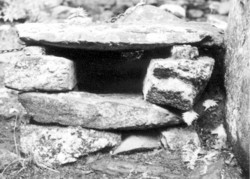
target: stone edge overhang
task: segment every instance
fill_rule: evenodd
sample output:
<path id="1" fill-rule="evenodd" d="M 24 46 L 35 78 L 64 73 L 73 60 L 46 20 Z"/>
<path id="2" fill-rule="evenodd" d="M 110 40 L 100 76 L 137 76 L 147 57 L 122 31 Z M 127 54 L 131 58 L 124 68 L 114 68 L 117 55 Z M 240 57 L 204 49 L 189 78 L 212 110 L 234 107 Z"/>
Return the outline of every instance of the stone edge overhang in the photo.
<path id="1" fill-rule="evenodd" d="M 136 50 L 134 49 L 148 50 L 176 45 L 189 44 L 204 47 L 219 46 L 223 46 L 223 32 L 210 24 L 198 22 L 170 22 L 167 24 L 143 24 L 145 23 L 131 24 L 127 23 L 123 24 L 110 23 L 104 24 L 83 25 L 62 23 L 44 24 L 46 23 L 29 23 L 17 25 L 17 30 L 20 39 L 28 45 L 44 45 L 67 48 L 90 50 L 110 51 L 125 50 Z"/>

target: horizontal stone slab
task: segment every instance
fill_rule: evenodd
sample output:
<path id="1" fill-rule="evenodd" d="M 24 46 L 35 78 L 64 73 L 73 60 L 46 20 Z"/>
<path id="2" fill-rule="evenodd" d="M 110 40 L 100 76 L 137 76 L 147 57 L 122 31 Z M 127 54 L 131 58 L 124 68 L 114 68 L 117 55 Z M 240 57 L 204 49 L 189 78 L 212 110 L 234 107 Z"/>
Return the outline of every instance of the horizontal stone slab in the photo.
<path id="1" fill-rule="evenodd" d="M 61 57 L 41 55 L 31 55 L 27 54 L 20 57 L 15 57 L 20 59 L 15 63 L 10 65 L 5 71 L 5 86 L 9 88 L 18 90 L 23 91 L 34 91 L 38 90 L 45 91 L 67 91 L 71 90 L 75 87 L 76 83 L 75 64 L 74 62 L 68 59 Z"/>
<path id="2" fill-rule="evenodd" d="M 90 130 L 79 127 L 53 127 L 45 126 L 28 125 L 26 126 L 21 126 L 21 131 L 20 142 L 21 150 L 24 154 L 31 155 L 36 162 L 45 166 L 60 165 L 68 163 L 74 162 L 80 157 L 100 150 L 106 148 L 110 148 L 115 146 L 120 143 L 120 135 L 113 133 L 109 132 L 105 132 Z"/>
<path id="3" fill-rule="evenodd" d="M 144 81 L 144 85 L 143 89 L 144 99 L 152 103 L 164 105 L 169 105 L 176 108 L 183 110 L 190 110 L 193 106 L 197 97 L 204 89 L 210 78 L 212 74 L 214 63 L 214 59 L 207 57 L 200 57 L 195 60 L 187 59 L 177 59 L 173 58 L 161 59 L 156 59 L 151 61 L 148 69 L 146 77 Z"/>
<path id="4" fill-rule="evenodd" d="M 48 45 L 60 47 L 85 49 L 90 50 L 107 50 L 109 51 L 116 50 L 153 49 L 159 47 L 166 47 L 178 44 L 192 44 L 194 43 L 198 46 L 221 46 L 223 42 L 223 35 L 221 31 L 209 24 L 200 22 L 187 22 L 179 20 L 173 21 L 173 17 L 169 17 L 169 14 L 160 16 L 159 14 L 152 13 L 152 16 L 146 16 L 150 19 L 148 20 L 139 15 L 143 11 L 144 5 L 143 7 L 139 7 L 134 10 L 136 12 L 125 13 L 125 18 L 123 17 L 115 23 L 93 24 L 89 24 L 83 25 L 67 23 L 56 23 L 52 24 L 38 23 L 28 23 L 17 25 L 17 28 L 19 36 L 24 42 L 33 44 Z M 161 24 L 159 20 L 166 16 L 170 18 L 165 18 L 170 20 L 161 20 Z M 134 13 L 137 19 L 137 21 L 132 19 Z M 164 11 L 159 8 L 158 7 L 159 11 Z M 147 10 L 148 6 L 144 7 Z"/>
<path id="5" fill-rule="evenodd" d="M 141 96 L 123 95 L 99 95 L 82 92 L 74 92 L 54 94 L 38 93 L 24 93 L 19 95 L 19 100 L 35 121 L 43 123 L 58 123 L 63 125 L 80 126 L 87 128 L 100 129 L 122 129 L 126 130 L 131 129 L 142 129 L 166 126 L 182 123 L 183 122 L 179 115 L 173 113 L 168 110 L 147 102 L 143 100 Z"/>

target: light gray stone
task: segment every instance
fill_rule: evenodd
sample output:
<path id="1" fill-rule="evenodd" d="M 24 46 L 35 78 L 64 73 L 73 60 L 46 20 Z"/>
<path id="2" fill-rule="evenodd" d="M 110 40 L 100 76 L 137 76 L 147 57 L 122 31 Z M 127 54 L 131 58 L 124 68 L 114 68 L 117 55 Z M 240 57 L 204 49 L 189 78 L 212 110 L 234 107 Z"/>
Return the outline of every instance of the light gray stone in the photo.
<path id="1" fill-rule="evenodd" d="M 222 15 L 228 15 L 231 5 L 231 1 L 223 1 L 225 2 L 221 2 L 218 9 L 218 13 Z"/>
<path id="2" fill-rule="evenodd" d="M 119 8 L 127 7 L 131 7 L 131 6 L 135 5 L 134 1 L 132 0 L 116 0 L 116 6 Z"/>
<path id="3" fill-rule="evenodd" d="M 199 56 L 199 52 L 197 47 L 194 47 L 190 45 L 176 45 L 172 47 L 171 52 L 171 56 L 176 59 L 184 59 L 182 58 L 187 59 L 193 60 L 195 59 Z"/>
<path id="4" fill-rule="evenodd" d="M 23 54 L 27 56 L 34 56 L 45 55 L 46 53 L 46 49 L 44 47 L 36 46 L 28 46 L 23 49 Z"/>
<path id="5" fill-rule="evenodd" d="M 198 57 L 197 60 L 168 58 L 166 59 L 155 59 L 150 62 L 147 73 L 146 77 L 145 77 L 143 89 L 144 99 L 152 103 L 164 105 L 168 105 L 182 110 L 190 110 L 193 106 L 198 96 L 204 89 L 211 76 L 213 69 L 214 63 L 214 59 L 207 57 Z"/>
<path id="6" fill-rule="evenodd" d="M 250 55 L 249 51 L 250 49 L 250 25 L 249 21 L 250 17 L 250 1 L 242 1 L 232 0 L 231 9 L 228 22 L 229 24 L 226 36 L 227 52 L 225 62 L 225 67 L 226 71 L 225 78 L 225 85 L 227 94 L 226 109 L 226 118 L 227 128 L 229 136 L 230 141 L 239 162 L 249 176 L 249 155 L 250 151 L 249 148 L 250 140 L 249 142 L 250 134 L 250 81 L 250 67 L 249 63 Z"/>
<path id="7" fill-rule="evenodd" d="M 164 147 L 169 149 L 170 150 L 174 151 L 177 150 L 181 150 L 185 145 L 193 143 L 196 147 L 200 147 L 200 141 L 198 135 L 195 130 L 186 128 L 169 128 L 171 129 L 162 130 L 161 132 L 162 136 L 161 141 Z"/>
<path id="8" fill-rule="evenodd" d="M 112 154 L 116 155 L 117 154 L 128 152 L 136 150 L 136 151 L 140 150 L 144 150 L 160 148 L 161 147 L 160 140 L 160 134 L 159 132 L 147 131 L 140 131 L 136 132 L 130 132 L 121 143 L 113 152 Z"/>
<path id="9" fill-rule="evenodd" d="M 115 23 L 116 24 L 141 24 L 164 24 L 175 21 L 176 22 L 184 22 L 183 20 L 174 15 L 169 12 L 167 12 L 164 10 L 158 7 L 149 5 L 145 5 L 141 6 L 133 6 L 129 8 L 124 12 L 124 16 L 119 17 Z"/>
<path id="10" fill-rule="evenodd" d="M 194 169 L 196 164 L 196 162 L 198 159 L 199 152 L 201 151 L 201 145 L 198 134 L 197 134 L 195 130 L 190 128 L 171 128 L 161 132 L 162 133 L 162 137 L 161 141 L 164 146 L 167 150 L 173 151 L 177 151 L 181 152 L 181 156 L 182 160 L 187 166 L 187 168 Z"/>
<path id="11" fill-rule="evenodd" d="M 62 23 L 53 23 L 49 24 L 39 23 L 28 23 L 17 25 L 17 29 L 20 37 L 23 41 L 30 43 L 37 43 L 43 45 L 49 45 L 61 47 L 74 48 L 93 50 L 116 50 L 153 49 L 159 47 L 168 47 L 174 44 L 188 44 L 195 43 L 200 46 L 215 46 L 213 45 L 221 46 L 223 42 L 222 32 L 216 28 L 208 24 L 199 22 L 187 22 L 167 19 L 161 23 L 162 16 L 146 16 L 150 18 L 143 18 L 140 15 L 139 10 L 143 12 L 143 8 L 148 8 L 148 6 L 142 6 L 127 14 L 125 19 L 121 19 L 115 23 L 109 23 L 86 25 Z M 151 7 L 164 12 L 167 18 L 170 14 L 159 8 Z M 133 14 L 139 14 L 135 21 Z"/>
<path id="12" fill-rule="evenodd" d="M 59 165 L 74 162 L 81 156 L 87 155 L 87 154 L 98 151 L 102 149 L 116 146 L 120 141 L 120 136 L 114 133 L 97 131 L 92 130 L 84 129 L 80 127 L 56 127 L 28 125 L 26 126 L 21 126 L 21 133 L 20 142 L 21 150 L 24 154 L 28 155 L 32 155 L 34 160 L 37 164 L 41 164 L 46 166 Z"/>
<path id="13" fill-rule="evenodd" d="M 165 109 L 149 103 L 143 100 L 140 96 L 124 95 L 118 94 L 120 95 L 99 95 L 82 92 L 71 92 L 67 93 L 52 94 L 40 93 L 24 93 L 19 95 L 19 100 L 26 109 L 29 114 L 32 115 L 35 121 L 43 123 L 57 123 L 65 125 L 80 126 L 88 128 L 103 129 L 141 129 L 165 126 L 182 123 L 182 121 L 179 116 Z"/>
<path id="14" fill-rule="evenodd" d="M 39 55 L 33 55 L 29 56 L 27 55 L 21 56 L 19 60 L 14 64 L 9 66 L 5 71 L 5 85 L 6 87 L 22 91 L 34 91 L 38 90 L 47 91 L 67 91 L 71 90 L 75 87 L 76 83 L 75 66 L 74 62 L 68 59 L 60 57 L 52 56 L 46 56 L 37 54 Z"/>
<path id="15" fill-rule="evenodd" d="M 207 22 L 215 26 L 216 27 L 225 31 L 226 30 L 228 26 L 227 19 L 229 17 L 225 16 L 212 14 L 208 14 L 210 15 L 207 15 Z"/>
<path id="16" fill-rule="evenodd" d="M 160 8 L 166 11 L 170 12 L 176 16 L 181 18 L 185 18 L 186 16 L 186 9 L 183 7 L 177 4 L 163 4 L 165 5 L 161 5 Z"/>
<path id="17" fill-rule="evenodd" d="M 202 10 L 198 9 L 189 9 L 187 12 L 189 18 L 195 19 L 202 18 L 204 16 L 204 12 Z"/>
<path id="18" fill-rule="evenodd" d="M 16 49 L 24 47 L 25 46 L 21 44 L 19 39 L 18 36 L 16 28 L 10 24 L 2 24 L 0 27 L 0 40 L 1 42 L 0 47 L 0 51 L 3 50 Z"/>
<path id="19" fill-rule="evenodd" d="M 209 1 L 209 6 L 211 10 L 212 11 L 217 13 L 221 15 L 226 15 L 224 16 L 228 15 L 231 5 L 232 6 L 230 1 L 216 2 L 218 1 L 211 1 L 210 3 Z"/>
<path id="20" fill-rule="evenodd" d="M 10 25 L 1 25 L 0 28 L 0 52 L 6 52 L 6 50 L 16 49 L 23 48 L 23 45 L 21 45 L 18 36 L 16 29 Z M 21 52 L 10 52 L 8 53 L 0 53 L 0 87 L 3 87 L 4 85 L 4 71 L 6 67 L 9 63 L 13 63 L 13 59 L 12 57 L 20 53 Z"/>

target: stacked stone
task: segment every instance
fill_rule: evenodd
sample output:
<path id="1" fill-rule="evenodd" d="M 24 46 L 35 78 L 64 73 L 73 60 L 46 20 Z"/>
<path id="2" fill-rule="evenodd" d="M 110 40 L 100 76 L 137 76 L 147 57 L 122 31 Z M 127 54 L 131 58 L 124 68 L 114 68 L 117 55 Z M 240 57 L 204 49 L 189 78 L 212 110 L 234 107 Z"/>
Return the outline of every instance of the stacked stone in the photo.
<path id="1" fill-rule="evenodd" d="M 171 106 L 181 110 L 191 110 L 193 107 L 197 98 L 201 93 L 204 89 L 211 76 L 214 65 L 214 59 L 207 57 L 199 57 L 199 53 L 197 47 L 193 47 L 185 45 L 183 46 L 173 46 L 172 51 L 172 57 L 165 59 L 155 59 L 151 61 L 148 70 L 144 83 L 143 93 L 146 100 L 152 103 Z"/>
<path id="2" fill-rule="evenodd" d="M 180 116 L 181 111 L 187 111 L 192 109 L 196 101 L 203 91 L 211 76 L 214 65 L 214 59 L 206 56 L 199 56 L 198 48 L 187 44 L 194 44 L 200 47 L 220 46 L 222 42 L 221 33 L 215 28 L 207 24 L 190 22 L 173 21 L 172 15 L 169 21 L 165 19 L 171 16 L 166 12 L 152 6 L 139 7 L 135 10 L 136 18 L 141 18 L 140 23 L 135 22 L 131 14 L 113 24 L 107 24 L 89 25 L 84 28 L 78 24 L 22 24 L 17 27 L 21 39 L 29 44 L 36 43 L 47 48 L 28 46 L 17 62 L 6 70 L 5 83 L 6 87 L 20 91 L 19 100 L 33 120 L 42 124 L 49 124 L 49 126 L 27 125 L 21 127 L 21 150 L 26 154 L 32 153 L 37 162 L 49 166 L 76 161 L 78 157 L 106 148 L 117 147 L 120 142 L 120 136 L 117 132 L 132 130 L 143 130 L 177 125 L 184 122 Z M 153 50 L 157 48 L 166 48 L 173 47 L 170 57 L 162 59 L 151 59 L 143 85 L 143 98 L 141 94 L 132 95 L 124 94 L 95 94 L 83 91 L 73 91 L 78 82 L 76 71 L 77 61 L 63 57 L 48 55 L 44 52 L 52 46 L 88 50 L 96 50 L 109 52 L 118 50 L 121 52 L 129 50 Z M 168 107 L 172 107 L 182 110 L 178 113 L 171 112 Z M 153 18 L 143 20 L 144 16 Z M 114 153 L 122 151 L 119 147 Z M 161 17 L 164 19 L 157 19 L 153 17 Z M 152 146 L 159 147 L 159 143 Z M 150 16 L 146 15 L 151 12 Z"/>

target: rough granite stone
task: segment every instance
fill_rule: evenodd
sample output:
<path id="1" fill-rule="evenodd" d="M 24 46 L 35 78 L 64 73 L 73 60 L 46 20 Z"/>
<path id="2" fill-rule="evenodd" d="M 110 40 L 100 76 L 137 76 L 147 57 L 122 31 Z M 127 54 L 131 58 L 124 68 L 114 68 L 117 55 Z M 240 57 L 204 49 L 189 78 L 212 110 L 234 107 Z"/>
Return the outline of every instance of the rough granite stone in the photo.
<path id="1" fill-rule="evenodd" d="M 213 70 L 214 63 L 214 59 L 207 57 L 198 57 L 197 60 L 169 58 L 165 59 L 155 59 L 150 62 L 147 73 L 144 83 L 143 89 L 144 99 L 152 103 L 164 105 L 168 105 L 182 110 L 190 110 L 193 106 L 197 97 L 201 94 L 210 78 Z"/>
<path id="2" fill-rule="evenodd" d="M 9 88 L 18 90 L 23 91 L 34 91 L 38 90 L 45 91 L 67 91 L 71 90 L 75 87 L 76 83 L 75 66 L 74 62 L 68 59 L 60 57 L 52 56 L 39 55 L 34 55 L 30 54 L 32 55 L 27 55 L 21 56 L 19 60 L 14 64 L 10 65 L 5 71 L 5 86 Z"/>
<path id="3" fill-rule="evenodd" d="M 199 46 L 221 46 L 223 42 L 223 36 L 221 31 L 209 24 L 198 22 L 188 22 L 177 20 L 173 21 L 170 17 L 163 21 L 161 20 L 164 15 L 161 15 L 152 13 L 146 18 L 142 18 L 139 11 L 145 11 L 149 8 L 155 11 L 155 7 L 142 6 L 137 8 L 133 11 L 125 15 L 125 20 L 123 18 L 115 23 L 91 24 L 87 25 L 63 23 L 53 23 L 49 24 L 41 23 L 28 23 L 17 25 L 17 29 L 20 37 L 26 43 L 56 46 L 61 47 L 94 50 L 105 50 L 109 51 L 116 50 L 152 49 L 159 47 L 168 47 L 177 44 L 191 44 L 195 43 Z M 135 22 L 133 18 L 129 18 L 132 13 L 139 14 Z M 166 16 L 169 17 L 169 13 L 165 12 L 159 8 L 157 9 L 164 12 Z"/>
<path id="4" fill-rule="evenodd" d="M 249 63 L 250 55 L 249 51 L 250 49 L 250 1 L 244 1 L 232 0 L 231 9 L 228 22 L 229 22 L 226 37 L 227 52 L 225 62 L 225 67 L 226 71 L 225 78 L 225 85 L 227 94 L 226 109 L 226 118 L 227 128 L 229 136 L 230 141 L 232 145 L 238 161 L 244 169 L 246 174 L 249 175 L 249 158 L 250 148 L 249 150 L 250 142 L 250 98 L 250 67 Z"/>
<path id="5" fill-rule="evenodd" d="M 178 115 L 173 113 L 168 110 L 147 102 L 142 99 L 141 96 L 124 95 L 118 94 L 120 95 L 99 95 L 83 92 L 74 92 L 54 94 L 38 93 L 24 93 L 19 95 L 19 100 L 26 109 L 28 113 L 32 116 L 35 121 L 42 123 L 58 123 L 63 125 L 80 126 L 88 128 L 101 129 L 143 129 L 178 124 L 183 122 Z"/>
<path id="6" fill-rule="evenodd" d="M 21 133 L 20 142 L 21 150 L 24 154 L 28 155 L 32 155 L 34 160 L 38 164 L 40 164 L 51 167 L 53 165 L 60 165 L 68 163 L 74 162 L 81 156 L 87 155 L 87 154 L 98 151 L 105 148 L 110 148 L 115 146 L 120 143 L 120 135 L 113 133 L 109 132 L 105 132 L 90 130 L 79 127 L 53 127 L 45 126 L 28 125 L 26 126 L 21 126 Z"/>

